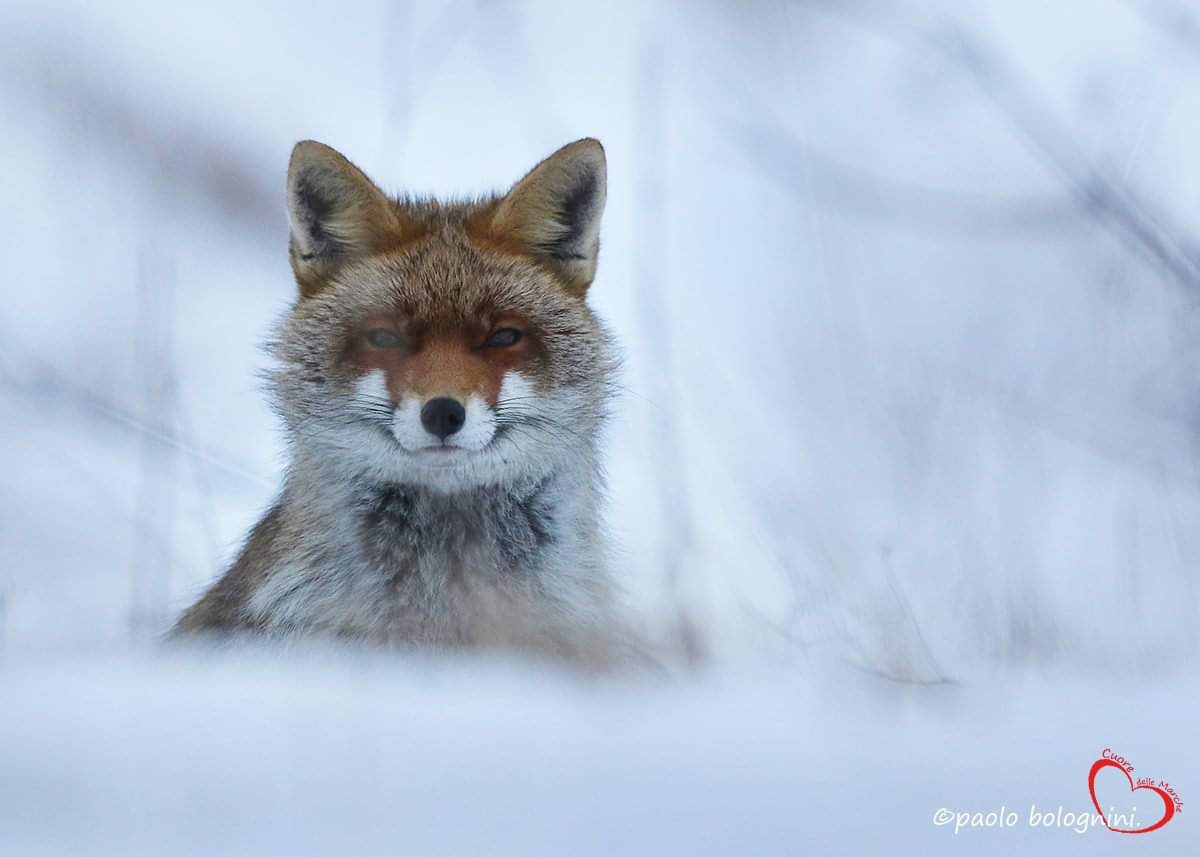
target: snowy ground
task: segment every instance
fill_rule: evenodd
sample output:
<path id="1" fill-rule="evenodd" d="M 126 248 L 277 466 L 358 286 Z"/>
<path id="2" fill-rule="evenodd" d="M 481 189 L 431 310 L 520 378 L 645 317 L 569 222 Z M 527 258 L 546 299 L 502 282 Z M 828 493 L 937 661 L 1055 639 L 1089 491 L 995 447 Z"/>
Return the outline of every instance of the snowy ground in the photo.
<path id="1" fill-rule="evenodd" d="M 0 162 L 6 165 L 0 231 L 0 854 L 439 853 L 1196 853 L 1200 842 L 1190 805 L 1163 830 L 1133 839 L 1100 830 L 949 830 L 932 824 L 936 810 L 1087 809 L 1086 768 L 1108 746 L 1177 785 L 1186 805 L 1199 794 L 1200 645 L 1200 315 L 1200 239 L 1200 21 L 1189 3 L 1159 0 L 663 3 L 414 2 L 165 4 L 11 0 L 0 6 Z M 631 603 L 653 624 L 686 615 L 705 632 L 714 663 L 698 675 L 593 682 L 527 664 L 398 661 L 324 652 L 160 653 L 151 642 L 225 564 L 276 488 L 279 440 L 257 382 L 264 334 L 295 294 L 286 265 L 281 181 L 291 144 L 312 137 L 336 145 L 388 188 L 444 194 L 503 187 L 560 144 L 588 134 L 605 141 L 611 182 L 594 300 L 626 351 L 624 394 L 609 436 L 612 530 Z"/>
<path id="2" fill-rule="evenodd" d="M 1103 829 L 1029 826 L 1030 811 L 1090 811 L 1086 771 L 1110 741 L 1146 775 L 1173 780 L 1187 804 L 1200 766 L 1200 732 L 1195 715 L 1200 688 L 1194 680 L 1107 682 L 1057 676 L 1000 676 L 968 686 L 916 687 L 885 682 L 845 670 L 802 668 L 644 684 L 596 681 L 504 663 L 436 663 L 322 656 L 286 657 L 276 652 L 242 655 L 235 664 L 216 657 L 113 656 L 47 657 L 3 664 L 5 702 L 0 722 L 0 852 L 13 855 L 312 854 L 527 855 L 728 854 L 1190 854 L 1198 842 L 1190 810 L 1138 842 Z M 934 825 L 936 812 L 1001 812 L 1019 814 L 1012 828 L 961 828 Z M 1107 795 L 1125 812 L 1129 786 L 1106 782 Z"/>

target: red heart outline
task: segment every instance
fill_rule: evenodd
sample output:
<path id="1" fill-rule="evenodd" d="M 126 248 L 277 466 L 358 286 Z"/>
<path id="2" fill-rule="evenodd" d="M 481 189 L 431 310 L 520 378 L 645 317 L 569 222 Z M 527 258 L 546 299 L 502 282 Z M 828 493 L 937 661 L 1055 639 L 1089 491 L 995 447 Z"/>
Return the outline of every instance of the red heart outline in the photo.
<path id="1" fill-rule="evenodd" d="M 1124 834 L 1138 834 L 1151 832 L 1164 826 L 1173 818 L 1175 811 L 1175 805 L 1173 799 L 1161 788 L 1151 784 L 1135 785 L 1128 771 L 1122 766 L 1110 759 L 1100 758 L 1091 767 L 1088 780 L 1089 790 L 1093 805 L 1100 816 L 1105 826 L 1111 831 Z M 1112 827 L 1100 806 L 1095 792 L 1095 782 L 1098 772 L 1106 767 L 1112 767 L 1118 769 L 1126 776 L 1132 792 L 1144 789 L 1153 791 L 1163 800 L 1165 809 L 1164 814 L 1156 823 L 1147 827 L 1135 829 L 1128 829 Z"/>

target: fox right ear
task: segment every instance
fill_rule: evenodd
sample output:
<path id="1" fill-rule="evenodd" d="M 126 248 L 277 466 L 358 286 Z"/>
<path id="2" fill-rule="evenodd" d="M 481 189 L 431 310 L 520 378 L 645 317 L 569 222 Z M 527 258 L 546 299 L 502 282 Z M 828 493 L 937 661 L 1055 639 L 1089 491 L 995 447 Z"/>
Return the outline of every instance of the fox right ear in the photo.
<path id="1" fill-rule="evenodd" d="M 301 294 L 306 298 L 318 292 L 342 265 L 356 258 L 390 249 L 404 240 L 404 231 L 400 216 L 391 200 L 359 169 L 334 149 L 314 141 L 302 141 L 294 147 L 288 168 L 287 199 L 290 228 L 289 256 Z"/>
<path id="2" fill-rule="evenodd" d="M 598 140 L 586 138 L 564 146 L 537 165 L 500 200 L 482 231 L 487 235 L 533 256 L 559 275 L 569 291 L 580 297 L 586 292 L 595 274 L 599 242 L 599 230 L 606 197 L 606 163 L 604 149 Z"/>

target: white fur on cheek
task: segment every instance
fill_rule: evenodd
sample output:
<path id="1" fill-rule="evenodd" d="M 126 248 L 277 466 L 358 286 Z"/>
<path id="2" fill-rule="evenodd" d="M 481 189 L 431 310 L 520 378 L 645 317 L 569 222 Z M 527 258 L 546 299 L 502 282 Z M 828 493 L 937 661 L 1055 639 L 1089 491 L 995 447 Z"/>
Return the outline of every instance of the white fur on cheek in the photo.
<path id="1" fill-rule="evenodd" d="M 386 403 L 392 403 L 392 399 L 386 385 L 386 380 L 383 370 L 377 369 L 367 373 L 355 382 L 355 400 L 363 404 L 377 407 Z"/>
<path id="2" fill-rule="evenodd" d="M 535 395 L 534 385 L 522 375 L 516 372 L 507 372 L 503 378 L 498 398 L 498 402 L 501 406 L 516 399 L 515 405 L 519 406 L 523 405 L 527 407 L 531 404 L 531 400 Z"/>
<path id="3" fill-rule="evenodd" d="M 469 450 L 475 451 L 485 448 L 495 434 L 495 419 L 493 411 L 481 396 L 472 393 L 465 402 L 466 418 L 463 429 L 447 438 L 447 444 Z"/>
<path id="4" fill-rule="evenodd" d="M 421 422 L 420 415 L 421 409 L 424 403 L 418 396 L 406 395 L 401 401 L 393 416 L 392 427 L 392 433 L 402 448 L 408 451 L 413 451 L 436 443 L 436 438 L 427 432 Z"/>

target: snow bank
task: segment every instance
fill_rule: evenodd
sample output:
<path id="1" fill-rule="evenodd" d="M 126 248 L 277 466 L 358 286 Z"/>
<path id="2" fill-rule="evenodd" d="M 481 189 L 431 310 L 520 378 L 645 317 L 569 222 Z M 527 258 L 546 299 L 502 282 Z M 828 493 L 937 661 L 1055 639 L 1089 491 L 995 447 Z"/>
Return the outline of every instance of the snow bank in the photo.
<path id="1" fill-rule="evenodd" d="M 1087 768 L 1106 746 L 1118 749 L 1148 775 L 1173 780 L 1187 803 L 1200 762 L 1196 676 L 1125 681 L 1006 674 L 972 685 L 914 686 L 881 681 L 842 667 L 777 667 L 748 674 L 628 680 L 591 679 L 503 661 L 440 662 L 313 652 L 124 653 L 8 659 L 0 665 L 0 853 L 19 855 L 416 854 L 612 855 L 617 854 L 1125 854 L 1140 844 L 1103 829 L 1029 828 L 1029 809 L 1088 810 Z M 1012 829 L 954 829 L 932 823 L 936 811 L 991 812 L 1004 806 L 1022 818 Z M 1189 854 L 1199 841 L 1189 807 L 1144 845 L 1157 854 Z"/>

